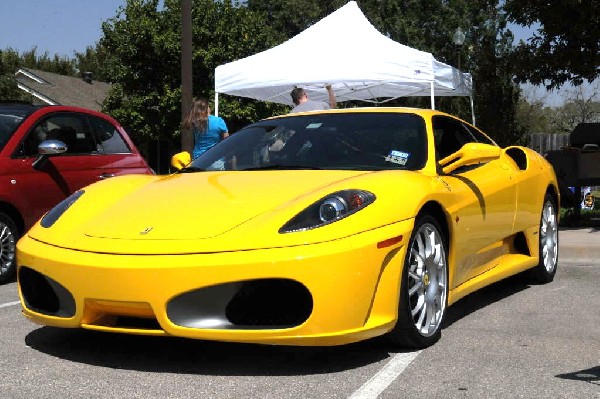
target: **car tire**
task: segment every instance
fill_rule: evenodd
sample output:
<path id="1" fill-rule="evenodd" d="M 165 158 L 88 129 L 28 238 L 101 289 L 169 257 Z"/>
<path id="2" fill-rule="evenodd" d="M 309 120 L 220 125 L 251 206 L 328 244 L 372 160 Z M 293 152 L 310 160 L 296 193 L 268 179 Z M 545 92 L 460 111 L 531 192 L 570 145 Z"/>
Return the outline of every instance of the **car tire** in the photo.
<path id="1" fill-rule="evenodd" d="M 539 235 L 539 262 L 537 266 L 531 270 L 532 277 L 536 282 L 543 283 L 548 283 L 553 281 L 557 269 L 558 257 L 558 219 L 556 202 L 550 195 L 546 195 L 540 217 Z"/>
<path id="2" fill-rule="evenodd" d="M 19 235 L 15 224 L 9 216 L 3 213 L 0 213 L 0 284 L 3 284 L 12 280 L 15 274 L 16 254 L 16 245 Z"/>
<path id="3" fill-rule="evenodd" d="M 441 327 L 447 306 L 448 289 L 447 240 L 437 220 L 431 216 L 425 215 L 417 218 L 407 249 L 403 269 L 397 322 L 395 327 L 387 334 L 391 343 L 399 347 L 418 349 L 427 347 L 438 341 L 441 336 Z"/>

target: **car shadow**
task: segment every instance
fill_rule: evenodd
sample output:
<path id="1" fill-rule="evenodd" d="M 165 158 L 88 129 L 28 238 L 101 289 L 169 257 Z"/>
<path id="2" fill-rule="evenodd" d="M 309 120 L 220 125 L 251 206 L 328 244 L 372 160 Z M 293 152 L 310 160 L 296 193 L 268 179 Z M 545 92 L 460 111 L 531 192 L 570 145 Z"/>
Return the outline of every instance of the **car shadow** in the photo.
<path id="1" fill-rule="evenodd" d="M 213 375 L 248 376 L 329 374 L 357 368 L 385 360 L 397 353 L 410 352 L 393 346 L 381 337 L 352 344 L 329 347 L 303 347 L 215 342 L 172 337 L 158 337 L 99 332 L 80 329 L 66 329 L 51 327 L 41 327 L 26 335 L 25 343 L 33 349 L 46 354 L 71 361 L 104 367 L 151 372 L 160 372 Z M 442 328 L 448 327 L 457 321 L 489 305 L 529 288 L 532 284 L 525 274 L 519 274 L 484 288 L 464 298 L 449 308 Z"/>
<path id="2" fill-rule="evenodd" d="M 590 368 L 569 373 L 561 374 L 555 376 L 555 377 L 568 380 L 588 382 L 589 383 L 600 386 L 600 366 L 596 366 Z"/>
<path id="3" fill-rule="evenodd" d="M 182 338 L 141 336 L 98 332 L 80 329 L 62 329 L 51 327 L 41 327 L 26 335 L 25 342 L 29 347 L 46 354 L 67 360 L 97 366 L 148 372 L 198 374 L 206 375 L 251 376 L 327 374 L 357 368 L 384 360 L 391 357 L 389 349 L 377 339 L 342 346 L 326 347 L 300 347 L 229 343 L 194 340 Z"/>
<path id="4" fill-rule="evenodd" d="M 466 296 L 448 308 L 442 327 L 443 328 L 449 327 L 454 323 L 475 312 L 497 302 L 527 289 L 534 285 L 528 272 L 523 272 L 490 285 Z"/>

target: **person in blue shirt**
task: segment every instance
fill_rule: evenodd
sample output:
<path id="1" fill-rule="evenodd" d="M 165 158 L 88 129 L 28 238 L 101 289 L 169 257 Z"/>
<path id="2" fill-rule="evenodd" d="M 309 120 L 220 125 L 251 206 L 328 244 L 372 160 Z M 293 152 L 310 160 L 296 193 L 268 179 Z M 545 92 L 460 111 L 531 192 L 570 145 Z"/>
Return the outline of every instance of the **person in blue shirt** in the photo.
<path id="1" fill-rule="evenodd" d="M 191 111 L 182 124 L 185 129 L 191 129 L 194 139 L 194 143 L 192 159 L 195 159 L 207 150 L 225 138 L 229 136 L 228 129 L 225 122 L 221 117 L 210 115 L 211 111 L 208 102 L 207 98 L 199 98 L 194 100 Z"/>

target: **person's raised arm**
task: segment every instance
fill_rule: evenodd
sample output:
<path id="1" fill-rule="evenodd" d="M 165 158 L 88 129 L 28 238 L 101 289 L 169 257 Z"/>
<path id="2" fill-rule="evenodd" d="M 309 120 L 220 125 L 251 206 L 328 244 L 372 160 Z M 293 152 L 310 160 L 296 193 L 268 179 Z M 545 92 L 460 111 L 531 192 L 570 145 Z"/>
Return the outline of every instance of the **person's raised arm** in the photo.
<path id="1" fill-rule="evenodd" d="M 330 84 L 329 84 L 324 87 L 327 89 L 329 97 L 329 103 L 331 108 L 333 109 L 337 108 L 337 104 L 335 94 Z"/>

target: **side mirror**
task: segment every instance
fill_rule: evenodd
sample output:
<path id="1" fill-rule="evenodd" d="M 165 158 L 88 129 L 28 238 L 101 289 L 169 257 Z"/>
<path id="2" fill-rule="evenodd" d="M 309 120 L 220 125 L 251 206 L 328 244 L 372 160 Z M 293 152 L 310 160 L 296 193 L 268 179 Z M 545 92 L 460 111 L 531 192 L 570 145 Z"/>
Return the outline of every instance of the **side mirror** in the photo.
<path id="1" fill-rule="evenodd" d="M 171 161 L 171 165 L 178 170 L 180 170 L 183 168 L 188 166 L 191 162 L 192 161 L 190 153 L 186 151 L 183 151 L 172 156 Z"/>
<path id="2" fill-rule="evenodd" d="M 39 156 L 32 164 L 33 169 L 40 170 L 44 165 L 46 163 L 49 156 L 61 154 L 67 151 L 68 147 L 65 143 L 59 140 L 46 140 L 41 142 L 38 146 L 38 150 Z"/>
<path id="3" fill-rule="evenodd" d="M 472 165 L 492 161 L 500 158 L 502 150 L 500 147 L 488 144 L 476 143 L 467 143 L 457 151 L 439 161 L 439 163 L 442 167 L 443 173 L 448 174 L 463 166 Z"/>

